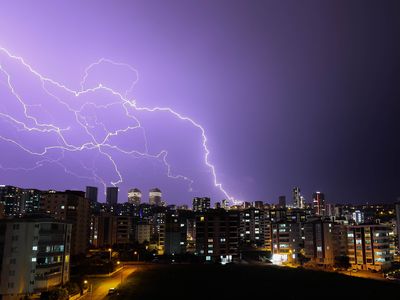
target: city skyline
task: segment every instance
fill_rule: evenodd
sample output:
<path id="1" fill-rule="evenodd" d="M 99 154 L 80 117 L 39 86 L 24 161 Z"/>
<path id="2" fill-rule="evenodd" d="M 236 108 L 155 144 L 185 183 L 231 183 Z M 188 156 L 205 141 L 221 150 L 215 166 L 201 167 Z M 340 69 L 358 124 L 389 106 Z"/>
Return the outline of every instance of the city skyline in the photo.
<path id="1" fill-rule="evenodd" d="M 207 2 L 200 4 L 172 1 L 164 7 L 139 1 L 114 4 L 102 2 L 55 4 L 50 1 L 38 3 L 3 3 L 0 12 L 0 93 L 0 150 L 0 184 L 60 190 L 71 189 L 84 190 L 86 186 L 98 186 L 100 199 L 108 186 L 117 185 L 125 203 L 129 189 L 137 187 L 144 192 L 158 186 L 169 203 L 190 204 L 194 197 L 210 197 L 213 202 L 232 197 L 238 200 L 277 203 L 279 196 L 285 195 L 289 204 L 293 187 L 298 186 L 307 203 L 312 203 L 312 194 L 317 191 L 325 193 L 325 203 L 394 203 L 400 195 L 400 142 L 397 137 L 400 127 L 398 120 L 400 89 L 398 84 L 400 20 L 395 16 L 399 9 L 398 3 L 390 1 L 380 4 L 368 0 L 360 10 L 354 2 L 319 3 L 315 2 L 282 4 L 271 2 L 247 4 L 229 1 Z M 63 85 L 43 84 L 27 65 L 40 74 Z M 96 89 L 75 97 L 69 91 L 82 91 Z M 114 103 L 122 99 L 130 100 L 128 109 L 125 102 Z M 158 106 L 172 111 L 153 111 Z M 62 141 L 57 129 L 68 142 Z M 14 57 L 22 57 L 26 65 Z"/>

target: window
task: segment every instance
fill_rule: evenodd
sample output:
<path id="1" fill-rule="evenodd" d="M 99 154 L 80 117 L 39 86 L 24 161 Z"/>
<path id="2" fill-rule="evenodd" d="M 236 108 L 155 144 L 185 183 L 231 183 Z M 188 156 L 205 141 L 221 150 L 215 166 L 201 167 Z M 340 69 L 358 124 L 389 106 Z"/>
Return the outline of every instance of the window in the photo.
<path id="1" fill-rule="evenodd" d="M 36 257 L 32 257 L 31 261 L 34 262 L 36 262 Z"/>
<path id="2" fill-rule="evenodd" d="M 38 249 L 38 247 L 37 246 L 33 246 L 32 249 L 33 251 L 37 251 Z"/>

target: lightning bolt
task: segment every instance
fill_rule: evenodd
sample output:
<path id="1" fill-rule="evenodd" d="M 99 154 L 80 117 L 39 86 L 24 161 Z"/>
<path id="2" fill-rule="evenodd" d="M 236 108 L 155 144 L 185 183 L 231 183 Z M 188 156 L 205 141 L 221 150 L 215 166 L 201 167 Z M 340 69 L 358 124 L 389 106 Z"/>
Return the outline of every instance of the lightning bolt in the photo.
<path id="1" fill-rule="evenodd" d="M 214 186 L 229 200 L 236 204 L 241 203 L 229 194 L 218 179 L 216 169 L 209 159 L 210 151 L 207 145 L 208 141 L 204 127 L 189 117 L 181 114 L 169 107 L 140 107 L 134 99 L 129 99 L 129 95 L 132 91 L 139 78 L 137 70 L 128 64 L 116 62 L 109 59 L 103 58 L 88 66 L 84 71 L 84 75 L 80 84 L 80 90 L 74 90 L 55 80 L 42 75 L 37 71 L 21 57 L 13 54 L 5 48 L 0 46 L 0 53 L 4 54 L 10 59 L 20 64 L 40 81 L 44 92 L 57 103 L 71 113 L 79 128 L 89 137 L 89 141 L 78 143 L 70 141 L 67 135 L 71 130 L 71 126 L 61 127 L 51 123 L 41 122 L 28 111 L 33 107 L 41 104 L 27 104 L 14 86 L 12 77 L 0 59 L 0 72 L 5 78 L 5 85 L 21 107 L 25 120 L 0 111 L 0 118 L 6 121 L 19 131 L 32 132 L 55 135 L 59 143 L 55 145 L 45 146 L 42 151 L 31 150 L 13 138 L 0 135 L 0 140 L 15 145 L 25 152 L 33 156 L 42 157 L 55 151 L 62 151 L 57 158 L 49 158 L 38 160 L 33 168 L 7 168 L 0 165 L 1 169 L 30 171 L 47 164 L 54 163 L 63 168 L 65 172 L 79 178 L 93 179 L 102 184 L 105 190 L 107 183 L 97 172 L 94 167 L 81 166 L 92 173 L 92 177 L 84 176 L 71 172 L 61 162 L 66 152 L 93 150 L 110 162 L 114 169 L 117 179 L 109 183 L 115 186 L 123 182 L 123 177 L 113 156 L 110 152 L 114 151 L 139 158 L 155 159 L 162 162 L 166 170 L 166 174 L 169 178 L 187 181 L 191 191 L 194 181 L 185 175 L 173 174 L 172 168 L 167 159 L 168 151 L 162 150 L 156 154 L 150 154 L 148 150 L 148 143 L 145 129 L 137 117 L 133 115 L 130 111 L 159 112 L 171 115 L 175 118 L 188 123 L 195 128 L 200 131 L 205 165 L 211 172 Z M 126 68 L 132 72 L 134 79 L 128 89 L 123 93 L 101 83 L 94 87 L 85 87 L 88 76 L 94 67 L 102 64 L 108 64 Z M 95 116 L 91 119 L 84 115 L 85 109 L 92 107 L 96 109 L 109 109 L 115 106 L 123 108 L 125 114 L 134 124 L 119 129 L 111 130 Z M 125 149 L 111 143 L 110 139 L 121 134 L 140 129 L 144 140 L 144 151 Z M 77 101 L 71 105 L 51 90 L 52 87 L 56 87 L 70 96 L 77 98 L 84 96 L 89 96 L 97 92 L 106 92 L 114 101 L 103 104 L 86 101 L 82 103 Z M 95 128 L 101 128 L 105 134 L 100 138 L 93 132 Z"/>

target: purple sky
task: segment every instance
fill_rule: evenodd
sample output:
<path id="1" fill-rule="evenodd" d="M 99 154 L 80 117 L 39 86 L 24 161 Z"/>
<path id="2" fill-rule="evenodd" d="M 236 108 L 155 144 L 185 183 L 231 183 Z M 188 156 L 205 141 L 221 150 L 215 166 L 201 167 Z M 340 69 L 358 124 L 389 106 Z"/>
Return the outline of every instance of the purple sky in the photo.
<path id="1" fill-rule="evenodd" d="M 78 91 L 87 66 L 103 58 L 128 64 L 137 70 L 138 74 L 126 66 L 104 62 L 90 69 L 84 85 L 85 90 L 102 84 L 124 94 L 139 79 L 124 99 L 137 101 L 125 110 L 122 100 L 106 90 L 100 89 L 75 97 L 64 89 L 48 82 L 44 83 L 18 61 L 0 51 L 0 166 L 0 183 L 28 187 L 66 189 L 83 189 L 87 185 L 109 185 L 122 177 L 120 201 L 125 201 L 127 189 L 137 187 L 144 191 L 158 185 L 168 203 L 190 203 L 193 196 L 211 196 L 215 202 L 226 197 L 214 184 L 211 169 L 205 165 L 201 131 L 190 122 L 181 120 L 168 112 L 145 112 L 136 108 L 168 107 L 181 114 L 191 118 L 205 129 L 210 162 L 215 166 L 218 181 L 229 194 L 238 200 L 275 202 L 280 194 L 289 196 L 292 186 L 299 186 L 308 202 L 314 190 L 324 191 L 328 202 L 392 202 L 400 195 L 400 18 L 400 3 L 396 1 L 230 1 L 63 1 L 3 1 L 0 5 L 0 46 L 21 57 L 40 74 L 63 84 L 71 90 Z M 119 135 L 111 137 L 99 147 L 92 146 L 110 133 L 119 131 Z M 169 178 L 164 156 L 170 167 L 170 176 L 186 176 L 192 180 Z M 40 153 L 50 146 L 45 155 L 29 155 L 27 151 Z M 121 153 L 135 150 L 143 155 Z M 60 136 L 54 128 L 65 129 Z M 27 107 L 26 113 L 16 94 Z M 139 129 L 125 129 L 139 125 Z M 85 150 L 76 150 L 86 144 Z"/>

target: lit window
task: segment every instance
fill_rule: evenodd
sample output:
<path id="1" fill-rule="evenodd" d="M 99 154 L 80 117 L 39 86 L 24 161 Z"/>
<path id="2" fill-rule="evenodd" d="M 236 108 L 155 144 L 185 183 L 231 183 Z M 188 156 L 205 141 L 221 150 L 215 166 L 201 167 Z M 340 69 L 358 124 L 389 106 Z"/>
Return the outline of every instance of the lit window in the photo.
<path id="1" fill-rule="evenodd" d="M 32 249 L 33 251 L 37 251 L 38 247 L 37 246 L 33 246 Z"/>
<path id="2" fill-rule="evenodd" d="M 34 262 L 36 262 L 36 257 L 32 257 L 31 261 Z"/>

